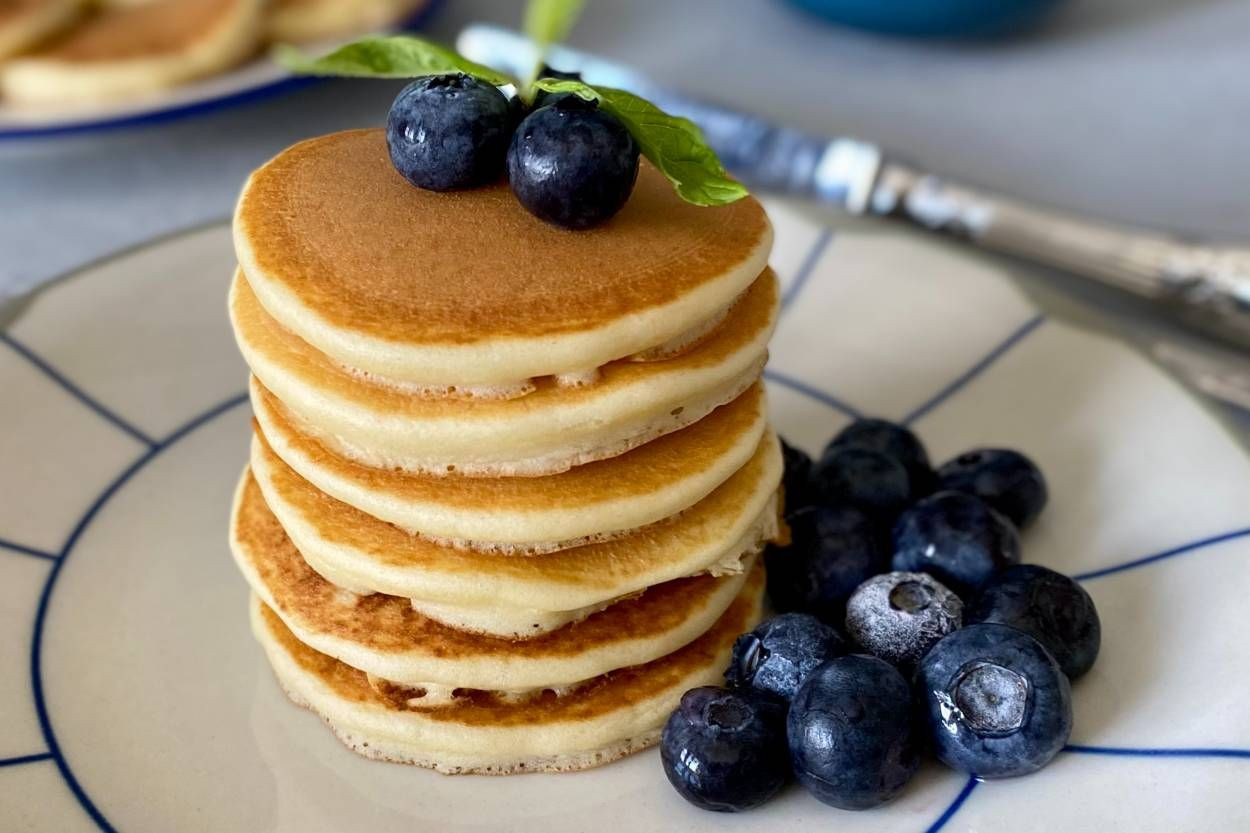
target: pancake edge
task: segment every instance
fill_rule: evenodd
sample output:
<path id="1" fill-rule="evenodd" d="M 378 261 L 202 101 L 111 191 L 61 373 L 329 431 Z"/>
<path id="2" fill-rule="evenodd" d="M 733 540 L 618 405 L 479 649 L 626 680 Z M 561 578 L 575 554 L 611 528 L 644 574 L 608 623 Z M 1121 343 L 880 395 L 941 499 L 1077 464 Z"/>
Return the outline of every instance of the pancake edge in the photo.
<path id="1" fill-rule="evenodd" d="M 730 560 L 739 561 L 777 535 L 779 499 L 777 493 L 783 465 L 778 443 L 774 442 L 759 450 L 763 458 L 759 483 L 728 532 L 737 536 L 728 548 L 708 547 L 701 557 L 676 563 L 667 562 L 663 569 L 647 572 L 644 577 L 605 590 L 602 585 L 577 587 L 562 583 L 539 594 L 511 597 L 509 590 L 527 586 L 510 577 L 483 584 L 479 576 L 470 581 L 463 570 L 448 571 L 442 579 L 437 571 L 372 566 L 370 556 L 362 552 L 346 561 L 334 554 L 343 547 L 323 541 L 308 517 L 285 502 L 269 480 L 266 463 L 254 457 L 250 468 L 269 507 L 310 566 L 334 585 L 359 593 L 376 592 L 418 600 L 417 608 L 422 600 L 455 605 L 492 604 L 556 612 L 604 604 L 657 583 L 709 571 Z M 540 558 L 544 555 L 506 556 L 491 554 L 489 558 Z M 348 560 L 368 568 L 354 571 L 347 567 Z M 462 591 L 471 583 L 477 595 L 469 596 Z"/>
<path id="2" fill-rule="evenodd" d="M 478 727 L 469 729 L 473 742 L 438 746 L 434 743 L 424 744 L 412 735 L 436 735 L 437 724 L 416 714 L 368 704 L 353 704 L 334 692 L 323 680 L 301 668 L 263 619 L 262 602 L 251 594 L 249 603 L 252 632 L 263 650 L 281 689 L 294 704 L 315 713 L 344 745 L 366 758 L 419 766 L 447 774 L 484 774 L 501 775 L 540 772 L 570 772 L 604 765 L 657 743 L 663 724 L 685 691 L 698 686 L 719 684 L 732 650 L 733 638 L 725 638 L 712 662 L 691 670 L 680 679 L 645 700 L 629 703 L 629 723 L 619 731 L 594 733 L 595 724 L 576 723 L 575 739 L 560 750 L 539 752 L 523 748 L 528 738 L 510 727 Z M 762 613 L 763 583 L 748 601 L 750 609 L 741 627 L 743 633 L 757 623 Z M 545 726 L 523 728 L 541 739 Z"/>
<path id="3" fill-rule="evenodd" d="M 272 451 L 300 476 L 326 494 L 372 516 L 440 544 L 478 551 L 539 553 L 571 548 L 595 541 L 624 536 L 653 523 L 672 517 L 706 497 L 750 460 L 761 443 L 772 437 L 767 418 L 767 397 L 761 387 L 761 408 L 751 426 L 721 455 L 702 470 L 666 484 L 662 505 L 655 500 L 661 489 L 623 499 L 618 497 L 567 507 L 552 507 L 545 511 L 503 511 L 496 507 L 467 508 L 377 495 L 356 480 L 320 466 L 297 449 L 290 437 L 285 437 L 253 384 L 250 391 L 253 410 L 261 434 Z M 603 518 L 612 519 L 605 527 Z"/>
<path id="4" fill-rule="evenodd" d="M 780 297 L 776 275 L 762 274 L 758 280 L 768 280 L 768 322 L 720 362 L 680 373 L 656 361 L 642 378 L 599 397 L 572 396 L 533 413 L 522 411 L 488 418 L 468 420 L 449 417 L 422 419 L 389 413 L 323 387 L 250 342 L 235 313 L 238 274 L 231 285 L 229 308 L 237 345 L 254 376 L 298 419 L 304 430 L 343 457 L 377 468 L 396 468 L 415 473 L 442 475 L 452 466 L 460 476 L 483 477 L 545 476 L 616 456 L 691 425 L 739 396 L 758 380 L 768 359 L 768 343 L 776 324 Z M 723 327 L 734 323 L 732 313 Z"/>
<path id="5" fill-rule="evenodd" d="M 713 579 L 717 584 L 696 609 L 688 610 L 680 623 L 668 631 L 643 637 L 630 636 L 607 644 L 590 646 L 583 653 L 529 658 L 517 662 L 509 655 L 439 657 L 415 644 L 410 651 L 378 651 L 351 640 L 312 629 L 301 617 L 284 609 L 254 565 L 255 554 L 239 538 L 238 531 L 243 495 L 250 475 L 246 470 L 239 482 L 231 515 L 230 549 L 236 565 L 254 594 L 277 616 L 300 642 L 349 666 L 396 684 L 412 687 L 438 685 L 510 693 L 553 687 L 573 686 L 618 669 L 647 663 L 680 649 L 705 633 L 721 617 L 739 594 L 756 559 L 751 556 L 743 571 Z M 611 606 L 595 615 L 611 615 Z"/>

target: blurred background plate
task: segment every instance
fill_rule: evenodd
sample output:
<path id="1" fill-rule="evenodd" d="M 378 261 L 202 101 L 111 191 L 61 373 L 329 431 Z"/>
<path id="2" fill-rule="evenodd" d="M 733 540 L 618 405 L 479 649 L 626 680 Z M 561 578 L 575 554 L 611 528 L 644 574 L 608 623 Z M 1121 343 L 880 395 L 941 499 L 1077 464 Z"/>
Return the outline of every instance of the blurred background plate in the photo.
<path id="1" fill-rule="evenodd" d="M 315 83 L 316 79 L 295 77 L 267 57 L 261 56 L 230 71 L 170 88 L 160 93 L 133 99 L 61 106 L 17 107 L 0 102 L 0 142 L 77 134 L 157 123 L 233 107 Z M 428 0 L 422 9 L 396 28 L 403 31 L 415 31 L 425 27 L 444 0 Z M 306 47 L 311 51 L 328 48 L 330 44 L 324 43 Z"/>
<path id="2" fill-rule="evenodd" d="M 1019 447 L 1039 462 L 1051 482 L 1052 504 L 1024 540 L 1025 559 L 1079 575 L 1101 610 L 1105 642 L 1098 666 L 1075 686 L 1076 725 L 1071 747 L 1035 777 L 980 785 L 930 763 L 889 807 L 858 814 L 825 808 L 795 787 L 761 810 L 734 816 L 704 813 L 685 804 L 666 783 L 654 750 L 588 773 L 459 779 L 365 760 L 344 749 L 314 716 L 287 703 L 247 630 L 245 583 L 237 576 L 225 543 L 229 500 L 249 442 L 244 376 L 223 311 L 233 260 L 229 229 L 222 223 L 170 237 L 97 264 L 43 291 L 0 337 L 0 626 L 0 830 L 536 831 L 562 833 L 589 829 L 715 831 L 1106 831 L 1246 830 L 1250 817 L 1242 789 L 1250 766 L 1250 657 L 1243 589 L 1250 584 L 1250 461 L 1218 420 L 1172 379 L 1123 343 L 1041 316 L 998 266 L 905 230 L 843 225 L 831 229 L 792 204 L 772 203 L 778 243 L 773 262 L 785 285 L 785 303 L 768 373 L 773 414 L 781 433 L 813 453 L 856 413 L 880 415 L 912 424 L 938 462 L 977 444 Z"/>

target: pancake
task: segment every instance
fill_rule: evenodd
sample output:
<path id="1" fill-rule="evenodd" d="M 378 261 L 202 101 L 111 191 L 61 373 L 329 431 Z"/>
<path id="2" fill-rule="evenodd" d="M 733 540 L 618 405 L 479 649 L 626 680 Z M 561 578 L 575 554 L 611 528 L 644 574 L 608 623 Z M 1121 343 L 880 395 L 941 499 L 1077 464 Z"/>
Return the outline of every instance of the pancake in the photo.
<path id="1" fill-rule="evenodd" d="M 5 0 L 0 6 L 0 59 L 5 59 L 36 47 L 70 26 L 80 17 L 85 3 L 81 0 Z"/>
<path id="2" fill-rule="evenodd" d="M 530 378 L 586 371 L 659 345 L 699 325 L 732 303 L 764 270 L 773 232 L 761 207 L 752 197 L 715 209 L 693 206 L 677 198 L 669 181 L 644 159 L 632 197 L 618 215 L 594 230 L 571 232 L 544 223 L 522 207 L 505 182 L 471 190 L 442 193 L 414 188 L 393 169 L 381 128 L 343 132 L 308 140 L 285 150 L 251 175 L 238 202 L 234 222 L 235 253 L 259 301 L 279 323 L 338 363 L 388 380 L 425 385 L 513 386 Z"/>
<path id="3" fill-rule="evenodd" d="M 478 478 L 422 475 L 368 467 L 336 455 L 317 440 L 300 432 L 275 398 L 253 379 L 250 391 L 259 430 L 253 445 L 255 459 L 264 443 L 291 468 L 323 492 L 374 517 L 440 543 L 486 551 L 547 552 L 619 536 L 670 517 L 695 505 L 745 465 L 762 443 L 777 443 L 773 435 L 766 432 L 767 406 L 762 384 L 757 384 L 729 404 L 720 407 L 699 422 L 619 456 L 545 477 Z"/>
<path id="4" fill-rule="evenodd" d="M 302 427 L 340 455 L 376 467 L 438 474 L 451 468 L 463 475 L 512 476 L 545 475 L 616 455 L 699 420 L 715 408 L 731 400 L 756 381 L 767 357 L 767 343 L 776 320 L 779 292 L 775 275 L 767 269 L 751 286 L 719 326 L 678 357 L 652 362 L 617 361 L 602 367 L 597 382 L 577 388 L 558 385 L 550 378 L 538 380 L 536 391 L 516 400 L 425 398 L 353 375 L 279 325 L 258 302 L 248 281 L 236 275 L 228 307 L 239 347 L 253 373 L 300 421 Z"/>
<path id="5" fill-rule="evenodd" d="M 273 0 L 267 19 L 268 38 L 276 42 L 303 42 L 362 33 L 388 27 L 402 22 L 427 5 L 430 0 Z"/>
<path id="6" fill-rule="evenodd" d="M 755 625 L 762 611 L 763 568 L 754 569 L 737 599 L 705 634 L 679 650 L 651 662 L 605 674 L 560 696 L 550 691 L 533 698 L 510 700 L 484 692 L 470 692 L 448 705 L 426 706 L 406 692 L 387 693 L 386 686 L 373 686 L 365 673 L 301 643 L 276 614 L 253 597 L 252 630 L 264 649 L 282 687 L 294 702 L 317 713 L 346 745 L 366 757 L 415 764 L 447 773 L 507 774 L 520 772 L 569 771 L 601 765 L 654 744 L 666 719 L 686 689 L 720 682 L 735 638 Z"/>
<path id="7" fill-rule="evenodd" d="M 0 69 L 0 89 L 7 100 L 24 103 L 87 101 L 133 96 L 148 93 L 214 73 L 245 60 L 258 49 L 263 26 L 264 0 L 161 0 L 153 3 L 101 11 L 44 49 L 13 61 Z"/>
<path id="8" fill-rule="evenodd" d="M 646 663 L 681 648 L 706 632 L 737 597 L 746 577 L 745 571 L 717 578 L 708 575 L 674 580 L 612 605 L 584 620 L 526 641 L 470 634 L 450 628 L 415 612 L 406 599 L 379 594 L 356 596 L 332 585 L 308 566 L 264 501 L 254 479 L 246 472 L 237 492 L 232 519 L 231 548 L 239 568 L 254 592 L 304 644 L 392 683 L 426 690 L 464 688 L 509 692 L 574 685 L 616 669 Z"/>
<path id="9" fill-rule="evenodd" d="M 708 571 L 718 575 L 739 570 L 742 559 L 776 536 L 778 524 L 776 492 L 783 468 L 778 444 L 763 444 L 749 462 L 703 500 L 676 517 L 615 540 L 547 554 L 524 557 L 468 551 L 439 546 L 365 514 L 315 489 L 261 443 L 251 468 L 264 499 L 306 561 L 316 571 L 337 586 L 360 593 L 381 593 L 418 600 L 413 604 L 424 614 L 457 628 L 507 636 L 533 636 L 554 629 L 613 600 L 677 578 Z"/>

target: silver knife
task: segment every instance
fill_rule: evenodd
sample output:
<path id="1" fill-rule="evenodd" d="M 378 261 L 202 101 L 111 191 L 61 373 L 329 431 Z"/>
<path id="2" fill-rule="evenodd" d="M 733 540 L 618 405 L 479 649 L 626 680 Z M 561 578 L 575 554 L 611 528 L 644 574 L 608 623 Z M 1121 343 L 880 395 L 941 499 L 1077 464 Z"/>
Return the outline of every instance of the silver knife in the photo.
<path id="1" fill-rule="evenodd" d="M 951 235 L 984 248 L 1067 271 L 1149 299 L 1190 326 L 1245 349 L 1250 349 L 1250 248 L 1225 248 L 1196 245 L 1157 235 L 1118 228 L 1035 207 L 953 183 L 893 160 L 874 144 L 856 139 L 816 137 L 667 90 L 628 68 L 562 47 L 551 49 L 546 61 L 562 71 L 579 71 L 588 83 L 625 89 L 648 98 L 667 111 L 693 119 L 728 169 L 754 188 L 816 199 L 860 215 L 902 218 L 930 230 Z M 456 46 L 468 58 L 525 78 L 538 56 L 530 40 L 504 28 L 474 24 L 461 32 Z"/>

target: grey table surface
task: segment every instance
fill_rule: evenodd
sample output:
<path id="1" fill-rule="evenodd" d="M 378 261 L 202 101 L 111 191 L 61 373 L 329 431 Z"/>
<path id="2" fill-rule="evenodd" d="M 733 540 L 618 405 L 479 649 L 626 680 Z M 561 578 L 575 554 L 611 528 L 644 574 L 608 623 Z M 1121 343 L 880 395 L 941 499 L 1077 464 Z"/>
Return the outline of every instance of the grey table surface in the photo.
<path id="1" fill-rule="evenodd" d="M 1220 240 L 1250 237 L 1250 137 L 1250 0 L 1067 0 L 1037 32 L 998 43 L 955 43 L 893 39 L 825 25 L 775 0 L 596 0 L 570 39 L 574 45 L 634 64 L 675 87 L 810 130 L 867 137 L 932 171 L 1101 218 Z M 382 123 L 398 83 L 385 81 L 335 81 L 182 121 L 92 135 L 0 144 L 0 297 L 152 237 L 227 216 L 243 178 L 257 164 L 299 138 L 341 128 Z M 1148 345 L 1161 337 L 1186 339 L 1142 307 L 1042 270 L 1012 266 L 1025 288 L 1050 310 Z M 448 41 L 468 22 L 483 20 L 516 25 L 522 4 L 517 0 L 446 0 L 431 30 Z"/>

